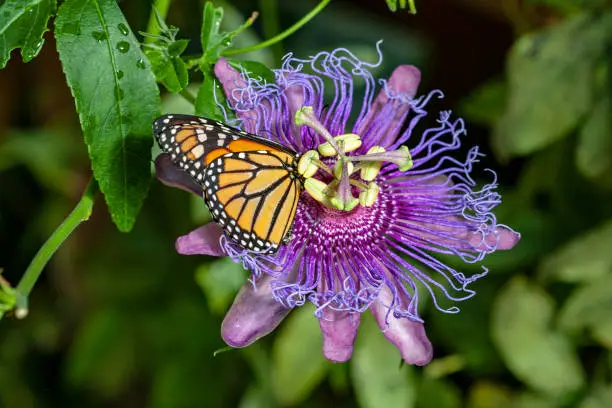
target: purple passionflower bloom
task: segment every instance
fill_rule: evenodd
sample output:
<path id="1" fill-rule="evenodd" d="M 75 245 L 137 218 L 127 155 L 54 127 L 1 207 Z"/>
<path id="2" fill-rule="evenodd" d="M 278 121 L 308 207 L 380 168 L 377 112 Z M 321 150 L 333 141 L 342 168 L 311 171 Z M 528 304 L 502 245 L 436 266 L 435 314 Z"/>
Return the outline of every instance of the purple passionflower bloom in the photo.
<path id="1" fill-rule="evenodd" d="M 448 155 L 461 146 L 465 128 L 462 119 L 451 119 L 450 112 L 441 112 L 435 127 L 420 131 L 414 129 L 427 113 L 425 107 L 432 99 L 444 96 L 438 90 L 416 98 L 420 75 L 418 68 L 407 65 L 397 67 L 388 80 L 375 80 L 370 71 L 379 64 L 367 64 L 343 48 L 331 52 L 322 52 L 306 60 L 287 55 L 280 69 L 274 71 L 276 83 L 266 83 L 234 69 L 222 58 L 215 64 L 215 72 L 238 119 L 225 122 L 246 131 L 281 143 L 301 153 L 314 149 L 326 141 L 310 126 L 298 126 L 293 118 L 301 108 L 309 107 L 311 116 L 333 136 L 350 133 L 360 136 L 361 146 L 346 156 L 365 156 L 376 146 L 382 165 L 374 180 L 378 189 L 373 202 L 343 211 L 324 205 L 305 192 L 300 197 L 291 240 L 273 254 L 258 254 L 244 249 L 227 238 L 216 224 L 211 223 L 177 239 L 176 246 L 178 253 L 220 256 L 228 255 L 251 271 L 252 277 L 239 292 L 222 325 L 222 338 L 233 347 L 245 347 L 274 330 L 292 308 L 310 301 L 315 305 L 323 337 L 323 353 L 330 361 L 343 362 L 350 359 L 362 312 L 371 311 L 387 339 L 397 347 L 407 364 L 425 365 L 431 360 L 433 352 L 417 308 L 419 296 L 417 286 L 429 292 L 436 307 L 444 312 L 457 313 L 458 307 L 444 308 L 437 300 L 440 294 L 452 301 L 461 301 L 475 295 L 467 286 L 487 272 L 467 276 L 438 260 L 434 254 L 454 255 L 469 263 L 480 262 L 489 252 L 511 249 L 521 236 L 505 225 L 498 224 L 492 211 L 501 201 L 494 172 L 490 171 L 493 182 L 478 188 L 470 174 L 480 155 L 477 146 L 468 151 L 466 160 L 459 160 Z M 157 160 L 157 175 L 164 183 L 181 187 L 201 196 L 201 188 L 162 155 Z M 392 160 L 406 145 L 412 157 L 412 168 L 403 172 Z M 366 86 L 363 98 L 355 101 L 354 88 L 356 78 Z M 324 87 L 334 91 L 331 101 L 323 101 Z M 345 182 L 349 196 L 354 188 Z M 358 179 L 359 171 L 349 177 Z M 343 179 L 349 179 L 344 169 Z"/>

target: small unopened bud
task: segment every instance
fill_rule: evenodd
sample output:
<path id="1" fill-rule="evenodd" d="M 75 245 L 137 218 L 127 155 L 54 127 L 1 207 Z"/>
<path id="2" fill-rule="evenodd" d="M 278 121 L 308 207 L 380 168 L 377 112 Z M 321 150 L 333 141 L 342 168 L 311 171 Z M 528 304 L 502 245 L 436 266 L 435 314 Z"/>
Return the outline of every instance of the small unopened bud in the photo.
<path id="1" fill-rule="evenodd" d="M 370 181 L 374 180 L 380 171 L 382 163 L 380 162 L 364 162 L 361 171 L 361 178 L 366 181 Z M 380 146 L 373 146 L 367 151 L 366 155 L 370 154 L 381 153 L 385 152 L 384 148 Z"/>
<path id="2" fill-rule="evenodd" d="M 360 194 L 359 199 L 360 204 L 365 207 L 369 207 L 374 204 L 379 194 L 380 190 L 379 186 L 375 183 L 370 183 L 367 189 L 362 191 Z"/>
<path id="3" fill-rule="evenodd" d="M 344 152 L 350 152 L 355 150 L 359 148 L 362 143 L 360 137 L 356 134 L 349 133 L 333 137 L 337 144 L 342 144 L 344 148 Z M 326 142 L 318 146 L 318 150 L 321 155 L 325 157 L 330 157 L 334 156 L 338 154 L 334 148 L 329 142 Z"/>
<path id="4" fill-rule="evenodd" d="M 319 169 L 316 162 L 319 160 L 319 155 L 317 151 L 313 150 L 309 150 L 301 156 L 298 165 L 298 173 L 307 179 L 312 177 Z"/>

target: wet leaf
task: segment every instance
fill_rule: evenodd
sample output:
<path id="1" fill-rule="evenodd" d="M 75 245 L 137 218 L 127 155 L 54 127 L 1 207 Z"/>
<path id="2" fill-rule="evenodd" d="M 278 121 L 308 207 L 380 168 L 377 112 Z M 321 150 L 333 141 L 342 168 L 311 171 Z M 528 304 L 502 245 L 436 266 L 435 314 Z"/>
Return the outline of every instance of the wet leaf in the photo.
<path id="1" fill-rule="evenodd" d="M 128 24 L 115 0 L 68 0 L 63 3 L 58 12 L 55 31 L 58 51 L 64 72 L 76 102 L 76 106 L 91 160 L 94 174 L 106 199 L 113 220 L 121 231 L 130 231 L 149 189 L 152 138 L 150 126 L 158 111 L 159 93 L 154 76 L 135 36 L 127 28 Z"/>
<path id="2" fill-rule="evenodd" d="M 6 0 L 0 7 L 0 69 L 4 68 L 10 58 L 10 54 L 13 49 L 21 48 L 21 54 L 24 62 L 28 62 L 34 58 L 39 52 L 44 42 L 43 36 L 47 29 L 48 20 L 55 11 L 56 7 L 56 0 Z"/>
<path id="3" fill-rule="evenodd" d="M 514 278 L 499 294 L 493 306 L 493 316 L 492 333 L 493 339 L 509 369 L 518 378 L 534 389 L 552 396 L 562 395 L 578 391 L 585 383 L 584 373 L 575 351 L 567 338 L 561 333 L 551 330 L 550 325 L 554 310 L 553 300 L 538 287 L 533 285 L 523 278 Z"/>

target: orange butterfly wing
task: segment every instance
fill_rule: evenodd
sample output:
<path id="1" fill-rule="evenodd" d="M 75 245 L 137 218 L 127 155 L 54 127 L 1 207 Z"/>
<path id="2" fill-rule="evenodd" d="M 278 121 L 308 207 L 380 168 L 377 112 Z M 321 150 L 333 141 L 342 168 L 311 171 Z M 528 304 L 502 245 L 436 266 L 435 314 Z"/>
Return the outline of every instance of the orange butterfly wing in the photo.
<path id="1" fill-rule="evenodd" d="M 213 120 L 185 115 L 168 115 L 158 119 L 154 124 L 154 133 L 162 150 L 170 155 L 172 161 L 193 177 L 203 187 L 205 200 L 215 220 L 222 226 L 229 237 L 244 248 L 259 252 L 274 252 L 288 235 L 293 223 L 302 186 L 301 179 L 296 170 L 297 154 L 282 145 L 229 127 Z"/>

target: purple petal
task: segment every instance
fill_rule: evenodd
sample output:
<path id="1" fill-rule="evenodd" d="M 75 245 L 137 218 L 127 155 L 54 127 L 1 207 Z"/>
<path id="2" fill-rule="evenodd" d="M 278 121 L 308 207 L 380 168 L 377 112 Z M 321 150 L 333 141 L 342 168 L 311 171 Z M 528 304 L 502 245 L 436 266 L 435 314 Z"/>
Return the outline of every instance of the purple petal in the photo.
<path id="1" fill-rule="evenodd" d="M 229 311 L 224 318 L 221 329 L 221 336 L 227 344 L 233 347 L 244 347 L 249 345 L 273 331 L 292 309 L 285 307 L 273 298 L 270 282 L 273 278 L 265 274 L 256 282 L 257 288 L 253 289 L 252 283 L 248 282 L 242 287 L 235 299 Z"/>
<path id="2" fill-rule="evenodd" d="M 179 237 L 176 241 L 175 246 L 178 253 L 184 255 L 198 255 L 221 256 L 226 256 L 220 245 L 220 238 L 223 234 L 222 229 L 214 222 L 209 222 L 186 235 Z"/>
<path id="3" fill-rule="evenodd" d="M 346 362 L 351 358 L 353 351 L 354 344 L 360 322 L 361 314 L 345 311 L 337 311 L 330 309 L 325 309 L 322 316 L 319 320 L 320 326 L 323 336 L 323 353 L 325 358 L 333 362 Z"/>
<path id="4" fill-rule="evenodd" d="M 416 95 L 421 76 L 420 71 L 416 67 L 409 65 L 401 65 L 394 70 L 387 82 L 386 89 L 381 90 L 372 104 L 370 109 L 363 121 L 356 126 L 355 132 L 363 137 L 365 150 L 374 145 L 388 147 L 397 138 L 410 108 L 408 100 Z"/>
<path id="5" fill-rule="evenodd" d="M 155 160 L 155 165 L 156 177 L 164 184 L 173 187 L 179 188 L 192 193 L 198 196 L 202 197 L 202 187 L 195 182 L 187 173 L 177 167 L 171 160 L 170 156 L 162 152 Z"/>
<path id="6" fill-rule="evenodd" d="M 377 322 L 386 338 L 397 347 L 406 363 L 422 366 L 428 364 L 431 360 L 433 356 L 433 349 L 431 344 L 426 335 L 423 324 L 406 318 L 395 318 L 392 313 L 388 313 L 389 309 L 384 305 L 392 303 L 393 297 L 390 290 L 386 286 L 380 289 L 379 302 L 373 303 L 370 308 Z"/>
<path id="7" fill-rule="evenodd" d="M 236 103 L 241 101 L 244 96 L 240 93 L 245 91 L 248 85 L 247 80 L 243 77 L 241 73 L 232 67 L 225 58 L 221 57 L 215 64 L 214 69 L 215 75 L 220 81 L 230 105 L 234 110 L 238 118 L 243 120 L 244 130 L 254 134 L 258 133 L 256 126 L 258 122 L 258 112 L 254 110 L 248 111 L 236 109 Z"/>
<path id="8" fill-rule="evenodd" d="M 496 231 L 498 238 L 497 250 L 510 250 L 520 241 L 521 235 L 520 233 L 514 231 L 508 227 L 504 225 L 498 225 Z"/>

